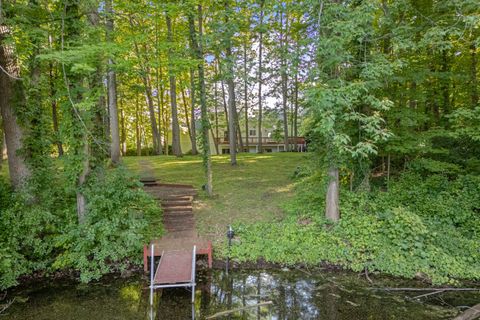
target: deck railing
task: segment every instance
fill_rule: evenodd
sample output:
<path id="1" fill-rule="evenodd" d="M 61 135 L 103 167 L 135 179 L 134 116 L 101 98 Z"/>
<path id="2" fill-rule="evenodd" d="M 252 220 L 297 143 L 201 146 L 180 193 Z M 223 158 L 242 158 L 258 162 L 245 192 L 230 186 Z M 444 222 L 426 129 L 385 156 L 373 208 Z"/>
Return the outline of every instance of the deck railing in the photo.
<path id="1" fill-rule="evenodd" d="M 276 144 L 283 145 L 284 143 L 283 137 L 281 140 L 276 140 L 270 137 L 262 137 L 262 144 Z M 247 138 L 242 138 L 243 145 L 247 145 L 247 140 L 249 145 L 255 145 L 259 144 L 260 137 L 249 137 Z M 288 143 L 291 144 L 301 144 L 301 145 L 305 144 L 305 140 L 304 137 L 289 137 L 288 139 Z M 229 139 L 227 138 L 216 138 L 217 145 L 218 144 L 227 144 L 229 143 Z"/>

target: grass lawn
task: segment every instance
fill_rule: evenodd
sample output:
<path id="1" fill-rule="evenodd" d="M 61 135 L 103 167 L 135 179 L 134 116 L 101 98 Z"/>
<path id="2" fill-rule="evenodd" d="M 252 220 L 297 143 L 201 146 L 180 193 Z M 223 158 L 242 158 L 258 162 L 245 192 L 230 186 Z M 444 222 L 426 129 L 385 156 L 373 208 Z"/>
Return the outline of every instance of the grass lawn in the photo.
<path id="1" fill-rule="evenodd" d="M 150 170 L 149 175 L 153 174 L 160 182 L 170 183 L 192 184 L 199 192 L 194 208 L 199 233 L 211 239 L 218 240 L 225 238 L 226 229 L 229 224 L 235 222 L 249 222 L 278 220 L 283 218 L 283 211 L 280 206 L 292 196 L 293 181 L 291 178 L 297 166 L 305 161 L 305 155 L 300 153 L 271 153 L 259 155 L 258 154 L 238 154 L 238 166 L 232 167 L 229 163 L 229 155 L 212 156 L 214 198 L 207 198 L 201 188 L 204 183 L 204 174 L 200 156 L 186 156 L 178 158 L 172 156 L 124 157 L 124 164 L 139 175 Z"/>

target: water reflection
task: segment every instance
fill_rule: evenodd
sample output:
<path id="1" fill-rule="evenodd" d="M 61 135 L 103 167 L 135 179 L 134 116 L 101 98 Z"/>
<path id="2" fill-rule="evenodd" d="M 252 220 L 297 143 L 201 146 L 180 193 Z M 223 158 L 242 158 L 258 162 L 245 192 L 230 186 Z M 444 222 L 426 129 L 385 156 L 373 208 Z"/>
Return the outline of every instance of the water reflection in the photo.
<path id="1" fill-rule="evenodd" d="M 297 271 L 283 271 L 274 272 L 257 270 L 257 271 L 232 272 L 228 275 L 218 271 L 199 274 L 195 295 L 195 304 L 190 303 L 191 293 L 183 288 L 156 290 L 153 308 L 149 303 L 148 281 L 144 279 L 106 279 L 100 283 L 85 285 L 68 283 L 54 284 L 48 283 L 11 293 L 11 297 L 19 297 L 16 302 L 1 319 L 59 319 L 98 320 L 121 319 L 148 319 L 152 320 L 167 319 L 205 319 L 219 313 L 225 313 L 214 319 L 272 319 L 276 320 L 299 319 L 330 319 L 334 320 L 355 319 L 450 319 L 458 313 L 455 305 L 472 305 L 480 301 L 480 292 L 466 292 L 459 294 L 443 294 L 441 302 L 432 297 L 421 303 L 405 298 L 405 293 L 391 293 L 371 290 L 367 282 L 355 274 L 321 273 L 308 274 Z M 413 286 L 419 284 L 387 279 L 375 279 L 376 286 Z M 271 300 L 272 304 L 263 304 Z"/>

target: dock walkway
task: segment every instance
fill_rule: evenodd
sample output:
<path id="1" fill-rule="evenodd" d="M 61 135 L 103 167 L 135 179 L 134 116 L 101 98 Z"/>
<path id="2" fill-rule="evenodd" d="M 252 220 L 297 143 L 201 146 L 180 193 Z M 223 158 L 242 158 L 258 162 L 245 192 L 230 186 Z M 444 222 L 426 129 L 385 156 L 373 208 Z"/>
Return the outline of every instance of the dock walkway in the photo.
<path id="1" fill-rule="evenodd" d="M 211 241 L 199 237 L 195 225 L 195 219 L 193 211 L 193 200 L 197 193 L 192 185 L 159 183 L 154 177 L 144 177 L 140 180 L 144 185 L 144 190 L 158 200 L 163 210 L 163 222 L 167 233 L 161 239 L 152 239 L 149 244 L 144 246 L 144 271 L 148 273 L 149 257 L 160 257 L 158 268 L 154 267 L 154 259 L 150 259 L 151 282 L 151 289 L 170 287 L 184 287 L 191 286 L 193 291 L 195 286 L 195 260 L 197 255 L 206 255 L 208 259 L 208 266 L 212 268 L 212 246 Z"/>

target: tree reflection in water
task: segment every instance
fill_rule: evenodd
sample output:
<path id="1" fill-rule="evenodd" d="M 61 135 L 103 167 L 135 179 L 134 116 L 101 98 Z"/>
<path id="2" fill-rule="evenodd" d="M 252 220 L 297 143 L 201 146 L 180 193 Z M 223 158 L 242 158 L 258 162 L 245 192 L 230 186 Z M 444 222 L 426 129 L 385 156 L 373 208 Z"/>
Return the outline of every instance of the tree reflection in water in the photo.
<path id="1" fill-rule="evenodd" d="M 85 285 L 69 282 L 47 282 L 9 293 L 12 297 L 21 296 L 9 309 L 2 319 L 41 320 L 61 320 L 65 319 L 86 320 L 132 320 L 145 319 L 152 320 L 166 319 L 170 320 L 203 319 L 216 313 L 239 308 L 244 308 L 215 319 L 271 319 L 275 320 L 302 319 L 348 320 L 353 319 L 416 319 L 420 320 L 433 319 L 452 319 L 458 312 L 455 306 L 476 304 L 480 299 L 480 292 L 445 293 L 423 299 L 423 304 L 405 297 L 407 293 L 370 290 L 370 285 L 365 279 L 354 273 L 316 271 L 302 272 L 296 270 L 280 271 L 248 270 L 244 271 L 230 271 L 228 276 L 222 271 L 199 272 L 195 296 L 195 303 L 191 305 L 191 294 L 183 288 L 158 290 L 155 294 L 154 307 L 150 309 L 149 300 L 149 291 L 146 285 L 146 280 L 140 277 L 125 279 L 106 278 L 102 281 Z M 377 276 L 373 279 L 377 287 L 411 287 L 424 285 L 418 282 Z M 272 300 L 272 304 L 259 306 L 257 304 Z"/>

